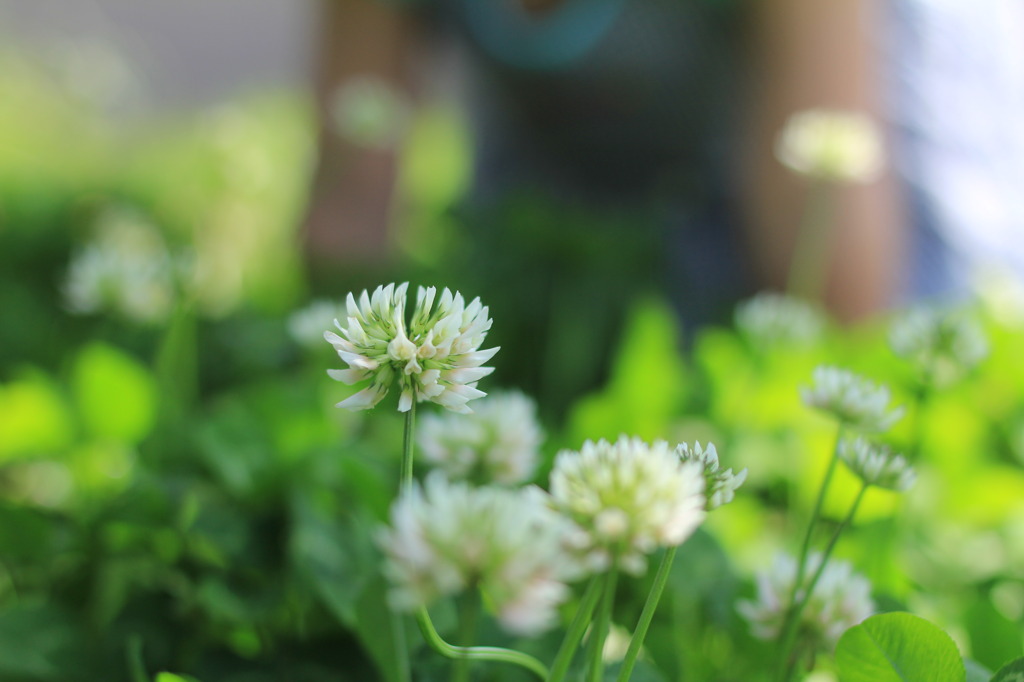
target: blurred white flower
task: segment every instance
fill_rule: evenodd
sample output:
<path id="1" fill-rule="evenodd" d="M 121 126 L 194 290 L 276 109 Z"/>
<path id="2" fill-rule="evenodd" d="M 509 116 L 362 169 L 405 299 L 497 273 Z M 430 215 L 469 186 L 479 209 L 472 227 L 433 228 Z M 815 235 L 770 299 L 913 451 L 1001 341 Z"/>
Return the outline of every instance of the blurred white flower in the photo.
<path id="1" fill-rule="evenodd" d="M 796 113 L 789 118 L 776 142 L 776 156 L 783 165 L 800 174 L 819 179 L 838 182 L 861 183 L 870 182 L 878 177 L 884 165 L 884 153 L 881 135 L 875 123 L 867 116 L 857 112 L 813 109 Z"/>
<path id="2" fill-rule="evenodd" d="M 829 366 L 818 366 L 813 372 L 813 387 L 801 387 L 801 395 L 805 404 L 829 413 L 844 425 L 862 431 L 882 432 L 888 429 L 903 416 L 905 410 L 901 407 L 889 409 L 890 393 L 887 387 L 878 385 L 848 370 Z"/>
<path id="3" fill-rule="evenodd" d="M 328 331 L 323 335 L 349 367 L 343 370 L 328 370 L 330 377 L 350 385 L 369 379 L 370 385 L 337 405 L 354 410 L 371 409 L 385 396 L 393 382 L 398 381 L 401 391 L 398 410 L 409 411 L 414 398 L 419 401 L 432 401 L 456 412 L 470 413 L 467 402 L 486 394 L 476 388 L 477 381 L 492 372 L 494 368 L 480 366 L 497 352 L 498 348 L 478 350 L 491 325 L 487 307 L 477 298 L 467 305 L 460 293 L 445 288 L 435 306 L 436 288 L 418 288 L 416 305 L 407 327 L 405 316 L 407 283 L 378 286 L 371 297 L 364 289 L 357 302 L 351 292 L 346 298 L 346 325 L 334 320 L 341 335 Z"/>
<path id="4" fill-rule="evenodd" d="M 394 609 L 408 611 L 427 606 L 438 598 L 477 588 L 481 589 L 503 627 L 518 634 L 537 634 L 555 623 L 557 608 L 570 594 L 565 582 L 579 573 L 574 562 L 564 553 L 564 541 L 571 524 L 550 508 L 546 493 L 535 487 L 514 490 L 490 487 L 474 488 L 464 483 L 450 483 L 438 471 L 428 476 L 423 487 L 416 483 L 391 506 L 391 526 L 380 533 L 378 540 L 386 558 L 384 571 L 392 586 L 388 597 Z"/>
<path id="5" fill-rule="evenodd" d="M 292 313 L 287 319 L 287 329 L 289 334 L 295 342 L 305 347 L 315 347 L 323 342 L 323 329 L 331 323 L 337 317 L 340 307 L 336 302 L 325 299 L 318 299 L 311 302 L 306 306 Z"/>
<path id="6" fill-rule="evenodd" d="M 819 310 L 806 302 L 792 296 L 764 291 L 739 304 L 734 315 L 737 328 L 756 345 L 810 344 L 820 339 L 825 328 L 825 317 Z"/>
<path id="7" fill-rule="evenodd" d="M 848 562 L 832 560 L 828 562 L 800 616 L 799 633 L 816 648 L 832 651 L 843 633 L 872 614 L 875 607 L 870 595 L 871 587 L 868 580 L 854 571 Z M 750 624 L 752 634 L 760 639 L 769 640 L 777 638 L 783 625 L 797 570 L 796 560 L 789 555 L 778 554 L 767 572 L 758 573 L 756 600 L 743 600 L 738 603 L 737 610 Z M 798 600 L 803 598 L 806 586 L 820 565 L 821 555 L 813 552 L 809 557 L 803 585 L 797 593 Z"/>
<path id="8" fill-rule="evenodd" d="M 645 556 L 660 547 L 680 545 L 704 520 L 705 508 L 703 465 L 698 462 L 683 462 L 665 441 L 657 441 L 649 445 L 639 439 L 623 437 L 614 443 L 586 441 L 579 452 L 566 450 L 558 453 L 549 482 L 554 506 L 574 521 L 579 528 L 571 540 L 573 549 L 579 553 L 589 570 L 596 572 L 606 569 L 614 559 L 620 568 L 636 575 L 646 569 Z"/>
<path id="9" fill-rule="evenodd" d="M 692 461 L 700 463 L 705 481 L 706 510 L 712 510 L 734 500 L 735 492 L 746 480 L 747 472 L 746 468 L 737 473 L 733 473 L 732 469 L 721 470 L 715 444 L 709 443 L 704 449 L 698 441 L 692 447 L 685 443 L 678 445 L 675 452 L 683 462 Z"/>
<path id="10" fill-rule="evenodd" d="M 111 208 L 99 215 L 96 238 L 72 256 L 63 287 L 67 306 L 73 313 L 88 314 L 104 311 L 110 312 L 140 323 L 157 323 L 167 319 L 176 300 L 177 268 L 157 228 L 135 211 L 122 208 Z"/>
<path id="11" fill-rule="evenodd" d="M 411 118 L 411 111 L 408 101 L 399 91 L 382 79 L 367 76 L 350 79 L 335 92 L 331 105 L 332 119 L 338 134 L 351 141 L 367 147 L 388 148 L 398 143 L 405 133 Z"/>
<path id="12" fill-rule="evenodd" d="M 890 345 L 895 354 L 911 362 L 925 380 L 941 386 L 953 383 L 978 365 L 988 355 L 988 345 L 983 330 L 978 322 L 961 313 L 939 308 L 922 306 L 908 311 L 895 319 L 890 328 L 889 337 Z"/>
<path id="13" fill-rule="evenodd" d="M 912 486 L 916 478 L 916 473 L 904 457 L 892 453 L 886 446 L 872 444 L 861 436 L 855 439 L 845 438 L 840 445 L 839 456 L 854 474 L 866 484 L 900 492 L 907 490 Z"/>
<path id="14" fill-rule="evenodd" d="M 452 479 L 468 479 L 477 483 L 515 484 L 529 480 L 535 472 L 543 434 L 536 416 L 536 406 L 532 399 L 519 392 L 504 392 L 490 395 L 474 403 L 474 414 L 429 414 L 424 416 L 417 427 L 417 440 L 425 459 L 441 469 Z"/>

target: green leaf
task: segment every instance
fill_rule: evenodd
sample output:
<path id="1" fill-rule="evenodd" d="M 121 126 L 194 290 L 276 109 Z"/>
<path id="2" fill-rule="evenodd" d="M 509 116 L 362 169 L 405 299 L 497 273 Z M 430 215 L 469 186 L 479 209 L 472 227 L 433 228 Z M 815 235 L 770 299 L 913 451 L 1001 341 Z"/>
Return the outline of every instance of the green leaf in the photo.
<path id="1" fill-rule="evenodd" d="M 51 453 L 66 448 L 72 440 L 73 427 L 63 400 L 57 390 L 46 377 L 33 373 L 28 376 L 0 387 L 0 460 L 28 454 Z"/>
<path id="2" fill-rule="evenodd" d="M 174 674 L 169 672 L 159 672 L 155 678 L 155 682 L 198 682 L 196 678 Z"/>
<path id="3" fill-rule="evenodd" d="M 835 654 L 841 682 L 966 682 L 966 670 L 956 645 L 948 635 L 928 621 L 908 613 L 894 612 L 874 616 L 847 631 L 840 640 Z"/>
<path id="4" fill-rule="evenodd" d="M 579 402 L 570 417 L 570 430 L 574 442 L 603 437 L 613 440 L 622 432 L 648 438 L 662 437 L 668 426 L 677 416 L 686 394 L 687 370 L 679 350 L 681 345 L 677 317 L 666 302 L 656 299 L 646 299 L 637 303 L 631 311 L 622 342 L 617 354 L 608 386 L 599 393 L 588 396 Z"/>
<path id="5" fill-rule="evenodd" d="M 406 634 L 402 623 L 412 620 L 409 616 L 394 616 L 385 598 L 388 586 L 382 577 L 378 577 L 364 589 L 356 607 L 356 633 L 365 650 L 369 652 L 385 682 L 408 682 L 409 677 L 408 664 L 408 654 L 405 648 Z"/>
<path id="6" fill-rule="evenodd" d="M 1024 681 L 1024 658 L 1018 658 L 1005 665 L 997 671 L 995 675 L 991 678 L 991 682 L 1020 682 Z"/>
<path id="7" fill-rule="evenodd" d="M 981 663 L 992 668 L 997 668 L 1005 662 L 1024 655 L 1019 626 L 997 610 L 990 599 L 981 596 L 973 601 L 967 609 L 963 619 L 970 641 L 972 657 Z"/>
<path id="8" fill-rule="evenodd" d="M 156 388 L 152 374 L 138 361 L 114 347 L 101 343 L 91 343 L 80 352 L 73 367 L 71 383 L 74 399 L 86 430 L 97 438 L 130 443 L 138 443 L 151 429 L 155 415 Z"/>

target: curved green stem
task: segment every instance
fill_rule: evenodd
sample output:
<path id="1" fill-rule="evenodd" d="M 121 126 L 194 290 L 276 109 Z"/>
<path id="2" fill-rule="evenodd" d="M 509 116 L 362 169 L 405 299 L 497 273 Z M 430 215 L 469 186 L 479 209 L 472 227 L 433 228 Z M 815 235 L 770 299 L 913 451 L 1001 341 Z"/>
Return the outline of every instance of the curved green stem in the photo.
<path id="1" fill-rule="evenodd" d="M 627 682 L 631 675 L 648 630 L 667 581 L 678 546 L 672 546 L 667 549 L 663 557 L 650 592 L 646 601 L 635 630 L 631 638 L 629 646 L 617 679 L 620 682 Z"/>
<path id="2" fill-rule="evenodd" d="M 566 633 L 552 666 L 551 673 L 548 682 L 563 682 L 579 643 L 582 639 L 602 592 L 601 588 L 603 583 L 602 576 L 594 576 L 589 584 L 581 600 L 574 617 Z"/>
<path id="3" fill-rule="evenodd" d="M 438 653 L 448 658 L 457 659 L 503 662 L 518 665 L 534 673 L 543 680 L 548 674 L 548 669 L 541 661 L 525 653 L 513 650 L 496 647 L 486 647 L 478 646 L 468 647 L 451 645 L 442 639 L 435 629 L 426 608 L 421 608 L 416 615 L 416 620 L 427 643 Z"/>
<path id="4" fill-rule="evenodd" d="M 589 646 L 590 660 L 588 678 L 590 682 L 599 682 L 603 679 L 604 668 L 603 649 L 610 627 L 612 610 L 616 588 L 618 573 L 617 566 L 614 562 L 605 577 L 602 599 L 596 622 L 592 632 L 592 639 Z"/>
<path id="5" fill-rule="evenodd" d="M 792 618 L 787 622 L 787 626 L 783 633 L 783 638 L 781 650 L 783 666 L 785 671 L 781 678 L 782 682 L 788 682 L 792 677 L 794 665 L 789 660 L 789 653 L 792 649 L 796 636 L 801 615 L 826 567 L 832 552 L 842 532 L 852 521 L 866 492 L 871 484 L 863 483 L 849 511 L 832 535 L 823 553 L 814 573 L 811 577 L 798 603 L 794 604 L 791 610 Z M 795 585 L 799 587 L 800 583 L 796 581 Z"/>

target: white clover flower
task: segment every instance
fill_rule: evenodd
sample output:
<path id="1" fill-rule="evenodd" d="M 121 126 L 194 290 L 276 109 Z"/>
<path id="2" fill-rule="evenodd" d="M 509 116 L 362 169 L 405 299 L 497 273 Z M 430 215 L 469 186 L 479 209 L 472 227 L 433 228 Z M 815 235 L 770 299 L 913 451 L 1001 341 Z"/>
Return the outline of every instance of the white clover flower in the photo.
<path id="1" fill-rule="evenodd" d="M 889 342 L 895 354 L 913 363 L 924 378 L 941 386 L 953 383 L 979 364 L 988 355 L 988 345 L 983 331 L 977 321 L 956 312 L 933 307 L 922 306 L 911 310 L 897 318 L 890 327 Z"/>
<path id="2" fill-rule="evenodd" d="M 868 580 L 854 571 L 848 562 L 832 560 L 828 562 L 800 616 L 799 632 L 817 648 L 831 651 L 843 633 L 872 614 L 875 607 L 870 595 L 871 587 Z M 750 624 L 752 634 L 759 639 L 770 640 L 778 637 L 782 628 L 797 571 L 796 560 L 789 555 L 778 554 L 767 572 L 758 573 L 757 579 L 757 597 L 755 601 L 745 600 L 738 603 L 737 610 Z M 820 565 L 821 556 L 818 552 L 809 556 L 802 589 L 797 591 L 797 598 L 802 599 L 806 586 Z"/>
<path id="3" fill-rule="evenodd" d="M 423 487 L 416 483 L 391 506 L 391 526 L 380 533 L 378 540 L 386 558 L 384 571 L 392 586 L 388 596 L 393 609 L 408 611 L 429 605 L 438 598 L 479 587 L 495 610 L 498 621 L 510 632 L 534 635 L 555 623 L 557 608 L 570 594 L 565 582 L 577 576 L 579 567 L 563 550 L 570 523 L 550 508 L 546 493 L 535 487 L 514 490 L 490 487 L 474 488 L 464 483 L 449 483 L 438 471 L 428 476 Z"/>
<path id="4" fill-rule="evenodd" d="M 905 410 L 901 407 L 889 409 L 890 393 L 887 387 L 878 385 L 848 370 L 829 366 L 818 366 L 813 372 L 813 387 L 801 387 L 801 395 L 805 404 L 829 413 L 846 426 L 863 431 L 881 432 L 888 429 L 903 416 Z"/>
<path id="5" fill-rule="evenodd" d="M 311 302 L 305 307 L 292 313 L 287 319 L 287 330 L 292 339 L 302 346 L 311 348 L 322 343 L 324 327 L 329 325 L 337 317 L 340 307 L 336 302 L 324 299 L 318 299 Z"/>
<path id="6" fill-rule="evenodd" d="M 370 385 L 337 405 L 354 410 L 371 409 L 385 396 L 393 382 L 398 381 L 401 391 L 398 410 L 405 412 L 411 408 L 413 400 L 434 402 L 456 412 L 470 413 L 467 402 L 486 394 L 475 387 L 478 380 L 491 373 L 494 368 L 480 366 L 498 351 L 497 347 L 485 350 L 478 350 L 491 325 L 487 307 L 477 298 L 467 305 L 460 293 L 445 288 L 435 306 L 436 288 L 418 288 L 416 305 L 408 326 L 405 317 L 407 284 L 378 286 L 371 297 L 364 289 L 357 303 L 351 292 L 346 298 L 346 325 L 334 320 L 341 335 L 328 331 L 323 335 L 349 367 L 343 370 L 328 370 L 330 377 L 351 384 L 370 379 Z"/>
<path id="7" fill-rule="evenodd" d="M 845 438 L 840 445 L 839 456 L 856 476 L 866 484 L 900 492 L 907 490 L 912 486 L 916 478 L 916 473 L 904 457 L 892 453 L 887 446 L 872 444 L 861 436 L 855 439 Z"/>
<path id="8" fill-rule="evenodd" d="M 476 402 L 473 414 L 426 414 L 418 425 L 417 434 L 418 443 L 425 459 L 443 470 L 450 479 L 469 479 L 477 483 L 515 484 L 529 480 L 535 472 L 543 433 L 537 419 L 535 402 L 523 393 L 510 391 L 487 396 Z"/>
<path id="9" fill-rule="evenodd" d="M 709 443 L 704 449 L 698 441 L 692 447 L 685 443 L 678 445 L 675 452 L 683 462 L 692 461 L 700 463 L 705 481 L 706 510 L 712 510 L 734 500 L 735 492 L 747 478 L 747 469 L 745 468 L 738 473 L 733 473 L 732 469 L 721 470 L 715 444 Z"/>
<path id="10" fill-rule="evenodd" d="M 623 437 L 614 443 L 586 441 L 579 452 L 566 450 L 558 454 L 549 480 L 554 507 L 576 522 L 579 530 L 572 539 L 572 545 L 589 569 L 596 572 L 608 567 L 614 558 L 623 570 L 635 574 L 642 573 L 646 566 L 645 556 L 659 547 L 680 545 L 704 519 L 705 507 L 703 467 L 699 462 L 683 462 L 665 441 L 657 441 L 649 445 L 639 439 Z"/>
<path id="11" fill-rule="evenodd" d="M 157 228 L 135 212 L 127 209 L 115 208 L 106 211 L 100 216 L 95 240 L 73 255 L 63 286 L 67 308 L 74 313 L 86 314 L 107 311 L 141 323 L 158 323 L 168 318 L 175 302 L 176 266 Z"/>
<path id="12" fill-rule="evenodd" d="M 331 103 L 332 120 L 339 135 L 362 146 L 378 148 L 389 148 L 398 143 L 407 130 L 411 116 L 409 104 L 404 96 L 392 86 L 382 79 L 365 76 L 351 79 L 336 91 Z"/>
<path id="13" fill-rule="evenodd" d="M 880 132 L 874 122 L 863 113 L 813 109 L 796 113 L 788 119 L 776 143 L 776 155 L 781 163 L 795 172 L 810 177 L 835 182 L 866 183 L 878 178 L 884 164 L 884 151 Z"/>
<path id="14" fill-rule="evenodd" d="M 753 297 L 739 304 L 735 314 L 735 321 L 738 328 L 747 338 L 759 345 L 810 344 L 820 339 L 825 328 L 825 318 L 819 310 L 806 302 L 791 296 L 770 292 L 760 292 Z"/>

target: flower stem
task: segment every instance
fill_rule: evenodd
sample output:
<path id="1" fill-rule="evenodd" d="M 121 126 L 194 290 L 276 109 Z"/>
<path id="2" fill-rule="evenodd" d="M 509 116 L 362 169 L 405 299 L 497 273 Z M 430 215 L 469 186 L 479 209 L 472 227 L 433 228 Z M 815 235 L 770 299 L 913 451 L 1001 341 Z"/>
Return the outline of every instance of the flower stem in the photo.
<path id="1" fill-rule="evenodd" d="M 780 664 L 779 673 L 780 679 L 786 679 L 783 672 L 790 656 L 791 641 L 788 645 L 786 640 L 791 640 L 794 636 L 798 620 L 796 614 L 799 591 L 805 575 L 807 558 L 814 529 L 819 521 L 825 497 L 835 471 L 839 457 L 839 450 L 843 434 L 843 426 L 841 423 L 838 428 L 834 448 L 815 502 L 807 529 L 803 539 L 796 566 L 796 574 L 787 603 L 787 608 L 781 631 Z"/>
<path id="2" fill-rule="evenodd" d="M 416 620 L 427 643 L 438 653 L 448 658 L 464 660 L 485 660 L 505 662 L 518 665 L 532 671 L 542 678 L 546 677 L 548 673 L 546 666 L 534 657 L 519 651 L 495 647 L 454 646 L 443 640 L 437 632 L 425 607 L 416 613 Z M 411 408 L 406 412 L 401 469 L 400 491 L 404 492 L 411 487 L 413 479 L 414 439 L 416 399 L 414 394 Z M 401 627 L 401 617 L 394 616 L 396 631 L 396 652 L 401 658 L 403 671 L 409 671 L 408 652 L 404 642 L 404 631 Z M 408 672 L 403 679 L 408 679 Z"/>
<path id="3" fill-rule="evenodd" d="M 849 511 L 834 532 L 821 556 L 820 561 L 814 573 L 811 577 L 801 599 L 792 609 L 792 619 L 786 632 L 782 650 L 785 655 L 792 648 L 795 638 L 799 621 L 803 611 L 810 599 L 816 586 L 826 567 L 832 552 L 841 534 L 852 521 L 870 484 L 865 482 L 861 487 Z M 781 682 L 788 682 L 792 677 L 795 661 L 790 661 Z M 783 661 L 785 666 L 787 660 L 784 656 Z"/>
<path id="4" fill-rule="evenodd" d="M 604 645 L 609 631 L 618 575 L 617 565 L 613 563 L 605 578 L 605 584 L 597 620 L 592 633 L 593 638 L 590 643 L 589 682 L 601 682 L 604 675 L 604 662 L 603 655 Z"/>
<path id="5" fill-rule="evenodd" d="M 548 678 L 548 682 L 563 682 L 574 655 L 590 621 L 593 612 L 602 593 L 601 589 L 603 581 L 601 576 L 595 576 L 589 584 L 581 600 L 574 617 L 566 633 L 552 666 L 551 674 Z"/>
<path id="6" fill-rule="evenodd" d="M 400 492 L 405 492 L 411 485 L 413 480 L 414 438 L 416 403 L 415 395 L 410 408 L 406 413 L 403 441 L 403 451 L 401 467 Z"/>
<path id="7" fill-rule="evenodd" d="M 399 494 L 407 492 L 413 482 L 414 437 L 416 402 L 415 395 L 410 409 L 406 412 L 403 439 L 403 448 L 401 464 L 399 487 Z M 395 654 L 397 658 L 399 677 L 402 682 L 406 682 L 411 679 L 411 669 L 405 631 L 405 618 L 399 613 L 392 611 L 391 618 L 394 640 Z"/>
<path id="8" fill-rule="evenodd" d="M 461 646 L 469 648 L 475 639 L 479 615 L 479 600 L 476 592 L 469 592 L 460 596 L 458 600 L 459 606 L 459 641 Z M 460 657 L 455 660 L 452 676 L 452 682 L 468 682 L 470 678 L 470 659 L 466 657 Z"/>
<path id="9" fill-rule="evenodd" d="M 826 181 L 816 181 L 809 187 L 806 201 L 790 263 L 787 285 L 787 294 L 811 301 L 821 301 L 825 289 L 833 232 L 833 187 Z"/>
<path id="10" fill-rule="evenodd" d="M 628 682 L 642 646 L 667 581 L 678 546 L 672 546 L 667 549 L 663 557 L 650 592 L 646 601 L 635 630 L 631 638 L 629 646 L 617 679 L 618 682 Z"/>
<path id="11" fill-rule="evenodd" d="M 548 676 L 548 669 L 541 661 L 523 652 L 496 647 L 485 647 L 479 646 L 469 647 L 452 645 L 444 641 L 437 632 L 426 609 L 421 607 L 416 615 L 417 622 L 426 641 L 436 652 L 448 658 L 457 659 L 490 661 L 503 662 L 518 665 L 534 673 L 543 680 Z"/>

